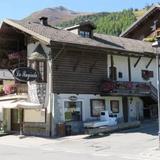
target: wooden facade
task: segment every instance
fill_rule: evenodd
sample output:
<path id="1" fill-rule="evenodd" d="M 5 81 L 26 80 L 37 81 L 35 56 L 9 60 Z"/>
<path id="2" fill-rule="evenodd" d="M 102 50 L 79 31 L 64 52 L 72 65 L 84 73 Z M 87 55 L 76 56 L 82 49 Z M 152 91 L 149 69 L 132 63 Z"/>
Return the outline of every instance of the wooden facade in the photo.
<path id="1" fill-rule="evenodd" d="M 53 92 L 56 93 L 61 93 L 90 94 L 96 94 L 100 93 L 99 87 L 101 83 L 101 81 L 107 78 L 107 54 L 105 53 L 92 52 L 83 50 L 83 51 L 71 49 L 69 50 L 64 50 L 54 62 L 53 60 Z"/>

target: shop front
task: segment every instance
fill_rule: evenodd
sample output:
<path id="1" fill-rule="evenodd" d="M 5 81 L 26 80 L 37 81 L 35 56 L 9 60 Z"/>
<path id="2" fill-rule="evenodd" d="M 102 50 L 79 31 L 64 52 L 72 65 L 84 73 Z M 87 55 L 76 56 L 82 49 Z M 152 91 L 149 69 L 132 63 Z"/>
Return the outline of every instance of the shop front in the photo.
<path id="1" fill-rule="evenodd" d="M 1 98 L 0 101 L 0 108 L 2 108 L 3 120 L 3 128 L 5 132 L 17 133 L 24 134 L 28 134 L 27 131 L 29 126 L 36 122 L 40 123 L 44 122 L 45 124 L 45 110 L 41 108 L 43 107 L 43 106 L 39 104 L 36 104 L 29 102 L 28 103 L 26 98 L 25 100 L 24 96 L 20 97 L 20 96 L 7 96 L 7 98 L 5 98 L 5 100 Z M 28 124 L 30 125 L 25 125 Z M 31 122 L 33 123 L 30 123 Z"/>

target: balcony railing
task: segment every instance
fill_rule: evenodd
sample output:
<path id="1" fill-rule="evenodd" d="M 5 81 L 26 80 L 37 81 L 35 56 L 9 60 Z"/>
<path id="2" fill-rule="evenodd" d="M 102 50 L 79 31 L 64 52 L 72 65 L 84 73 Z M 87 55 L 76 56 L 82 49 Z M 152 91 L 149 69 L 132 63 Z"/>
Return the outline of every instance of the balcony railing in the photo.
<path id="1" fill-rule="evenodd" d="M 121 81 L 111 81 L 107 80 L 109 81 L 104 81 L 102 84 L 100 89 L 101 89 L 102 94 L 111 95 L 124 95 L 147 96 L 151 94 L 156 97 L 157 93 L 157 89 L 150 83 L 141 82 L 137 82 Z"/>

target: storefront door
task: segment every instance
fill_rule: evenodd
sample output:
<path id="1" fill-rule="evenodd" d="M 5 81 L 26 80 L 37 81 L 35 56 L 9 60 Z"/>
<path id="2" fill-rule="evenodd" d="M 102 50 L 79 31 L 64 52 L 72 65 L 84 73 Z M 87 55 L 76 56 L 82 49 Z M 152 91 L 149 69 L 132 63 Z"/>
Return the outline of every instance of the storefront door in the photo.
<path id="1" fill-rule="evenodd" d="M 65 101 L 64 106 L 65 104 L 65 121 L 82 121 L 82 102 L 80 101 L 73 102 L 71 101 Z"/>
<path id="2" fill-rule="evenodd" d="M 64 104 L 64 115 L 65 121 L 67 125 L 71 126 L 71 134 L 74 134 L 81 133 L 83 129 L 82 114 L 82 102 L 80 101 L 65 101 Z"/>
<path id="3" fill-rule="evenodd" d="M 18 109 L 11 109 L 11 131 L 19 131 L 20 129 L 20 124 L 18 120 Z"/>

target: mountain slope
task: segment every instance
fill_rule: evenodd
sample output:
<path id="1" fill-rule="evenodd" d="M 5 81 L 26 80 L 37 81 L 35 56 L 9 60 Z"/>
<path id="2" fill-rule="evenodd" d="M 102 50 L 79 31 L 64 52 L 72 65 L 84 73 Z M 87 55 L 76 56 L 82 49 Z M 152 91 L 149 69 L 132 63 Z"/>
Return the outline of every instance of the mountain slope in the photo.
<path id="1" fill-rule="evenodd" d="M 106 12 L 89 15 L 81 16 L 79 16 L 72 20 L 58 24 L 58 26 L 64 28 L 64 27 L 68 27 L 73 25 L 78 24 L 83 21 L 88 20 L 94 23 L 97 27 L 96 32 L 99 33 L 107 34 L 111 35 L 115 35 L 117 36 L 133 23 L 135 20 L 136 22 L 136 17 L 132 10 L 124 10 L 120 12 L 116 12 L 108 13 Z"/>
<path id="2" fill-rule="evenodd" d="M 33 13 L 29 16 L 23 19 L 23 20 L 27 20 L 33 22 L 39 22 L 39 18 L 44 16 L 49 18 L 48 19 L 49 24 L 54 25 L 55 25 L 59 23 L 63 23 L 62 22 L 71 20 L 77 17 L 77 16 L 86 15 L 87 13 L 76 12 L 71 10 L 69 10 L 62 6 L 58 6 L 60 7 L 50 8 L 46 8 L 44 9 Z"/>
<path id="3" fill-rule="evenodd" d="M 29 16 L 24 19 L 33 22 L 39 22 L 39 18 L 44 16 L 48 17 L 48 21 L 50 25 L 57 26 L 63 28 L 72 26 L 80 23 L 80 22 L 88 20 L 94 23 L 97 27 L 96 31 L 94 32 L 118 36 L 119 35 L 125 30 L 134 22 L 136 21 L 136 19 L 143 15 L 151 6 L 148 6 L 141 10 L 135 9 L 131 9 L 125 10 L 118 12 L 109 12 L 89 13 L 77 12 L 67 9 L 62 6 L 58 6 L 60 7 L 51 8 L 47 8 L 43 10 L 33 13 Z"/>

